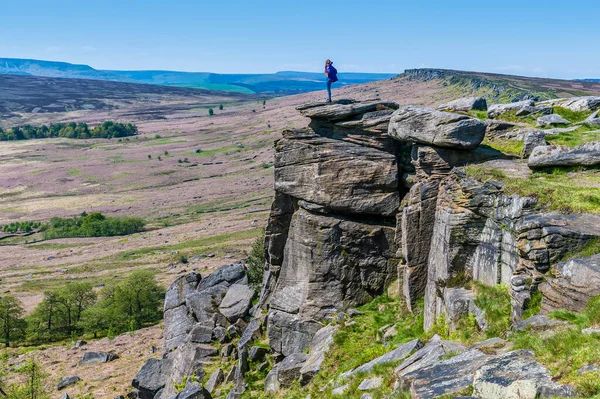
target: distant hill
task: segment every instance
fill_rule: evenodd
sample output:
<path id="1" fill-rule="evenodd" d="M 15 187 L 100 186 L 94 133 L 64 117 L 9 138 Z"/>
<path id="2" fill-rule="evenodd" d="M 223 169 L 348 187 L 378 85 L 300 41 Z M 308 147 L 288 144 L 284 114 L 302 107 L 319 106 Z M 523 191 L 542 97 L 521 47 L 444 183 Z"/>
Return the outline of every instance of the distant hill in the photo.
<path id="1" fill-rule="evenodd" d="M 600 78 L 588 78 L 584 79 L 577 79 L 577 81 L 590 82 L 600 82 Z"/>
<path id="2" fill-rule="evenodd" d="M 323 89 L 324 73 L 314 73 L 287 71 L 270 74 L 221 74 L 206 72 L 146 71 L 125 71 L 97 70 L 87 65 L 82 65 L 59 62 L 23 59 L 0 58 L 0 74 L 86 79 L 134 83 L 138 83 L 202 89 L 228 91 L 251 94 L 256 93 L 283 95 L 295 94 Z M 340 70 L 338 87 L 353 84 L 358 84 L 392 78 L 397 74 L 346 73 Z"/>

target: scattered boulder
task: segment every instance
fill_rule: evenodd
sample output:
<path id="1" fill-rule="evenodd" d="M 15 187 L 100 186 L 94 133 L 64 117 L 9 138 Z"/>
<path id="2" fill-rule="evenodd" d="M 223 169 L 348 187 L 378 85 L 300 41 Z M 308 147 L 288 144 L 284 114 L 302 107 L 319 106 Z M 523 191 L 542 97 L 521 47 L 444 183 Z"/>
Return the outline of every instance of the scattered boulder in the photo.
<path id="1" fill-rule="evenodd" d="M 82 340 L 77 340 L 75 343 L 74 347 L 76 348 L 80 348 L 86 345 L 87 343 L 86 341 Z"/>
<path id="2" fill-rule="evenodd" d="M 255 291 L 247 285 L 239 284 L 232 284 L 229 288 L 219 307 L 219 311 L 231 322 L 233 323 L 247 315 L 248 310 L 250 309 L 252 300 L 255 294 Z"/>
<path id="3" fill-rule="evenodd" d="M 79 361 L 78 365 L 88 365 L 93 364 L 106 363 L 118 359 L 117 355 L 111 353 L 101 352 L 85 352 L 83 358 Z"/>
<path id="4" fill-rule="evenodd" d="M 515 102 L 507 104 L 493 104 L 488 106 L 487 115 L 490 118 L 495 118 L 507 112 L 512 111 L 518 111 L 524 107 L 529 106 L 533 107 L 535 105 L 533 100 L 527 100 L 523 101 Z"/>
<path id="5" fill-rule="evenodd" d="M 307 355 L 299 353 L 295 353 L 288 356 L 278 365 L 277 370 L 277 378 L 280 386 L 285 387 L 289 387 L 295 381 L 299 379 L 301 375 L 300 371 L 307 359 Z"/>
<path id="6" fill-rule="evenodd" d="M 219 369 L 212 373 L 207 382 L 205 387 L 208 392 L 212 394 L 217 386 L 218 386 L 224 382 L 225 378 L 223 370 L 219 368 Z"/>
<path id="7" fill-rule="evenodd" d="M 564 100 L 565 101 L 556 102 L 555 106 L 556 105 L 578 112 L 585 111 L 594 111 L 600 107 L 600 96 L 584 96 L 582 97 L 575 97 Z"/>
<path id="8" fill-rule="evenodd" d="M 523 107 L 516 112 L 516 116 L 524 116 L 536 114 L 548 115 L 553 113 L 553 108 L 551 105 L 545 104 L 539 104 L 541 105 L 534 106 L 530 106 L 528 105 Z"/>
<path id="9" fill-rule="evenodd" d="M 534 315 L 524 320 L 517 322 L 514 326 L 515 331 L 522 331 L 529 330 L 540 331 L 551 330 L 557 328 L 562 327 L 568 324 L 564 321 L 556 319 L 553 319 L 547 316 L 543 315 Z"/>
<path id="10" fill-rule="evenodd" d="M 521 350 L 494 357 L 476 370 L 472 382 L 474 391 L 473 396 L 482 399 L 510 398 L 527 399 L 558 397 L 573 397 L 576 393 L 572 387 L 555 383 L 545 368 L 535 360 L 533 352 Z"/>
<path id="11" fill-rule="evenodd" d="M 600 165 L 600 142 L 589 142 L 573 148 L 562 146 L 540 146 L 535 148 L 531 154 L 528 161 L 528 166 L 533 169 L 552 167 L 590 166 Z"/>
<path id="12" fill-rule="evenodd" d="M 263 347 L 257 346 L 252 346 L 254 347 L 250 348 L 248 359 L 254 362 L 262 360 L 266 355 L 269 351 L 268 349 Z"/>
<path id="13" fill-rule="evenodd" d="M 486 133 L 490 134 L 490 136 L 501 136 L 504 132 L 521 127 L 523 125 L 516 123 L 499 120 L 490 119 L 485 121 L 486 125 Z"/>
<path id="14" fill-rule="evenodd" d="M 438 360 L 444 356 L 460 354 L 468 349 L 464 345 L 450 341 L 444 341 L 436 334 L 425 346 L 418 350 L 396 367 L 394 371 L 397 376 L 402 377 L 416 370 L 422 369 L 436 363 Z"/>
<path id="15" fill-rule="evenodd" d="M 543 127 L 550 126 L 567 125 L 571 123 L 567 120 L 559 115 L 555 114 L 551 114 L 549 115 L 545 115 L 537 118 L 537 126 Z"/>
<path id="16" fill-rule="evenodd" d="M 175 396 L 175 399 L 212 399 L 211 395 L 201 384 L 194 382 L 188 381 L 185 386 L 184 389 Z"/>
<path id="17" fill-rule="evenodd" d="M 397 140 L 436 146 L 440 147 L 472 150 L 478 147 L 485 136 L 486 124 L 479 120 L 465 115 L 449 113 L 416 106 L 406 106 L 395 111 L 390 121 L 388 133 L 391 137 Z"/>
<path id="18" fill-rule="evenodd" d="M 335 325 L 322 327 L 315 335 L 311 343 L 308 356 L 300 371 L 302 384 L 306 384 L 320 371 L 320 367 L 330 346 L 333 341 L 333 335 L 339 327 Z"/>
<path id="19" fill-rule="evenodd" d="M 431 399 L 460 392 L 467 388 L 473 383 L 473 379 L 475 372 L 483 366 L 489 357 L 480 351 L 475 349 L 471 349 L 448 359 L 434 362 L 434 363 L 424 367 L 420 367 L 408 373 L 403 374 L 399 378 L 400 385 L 405 389 L 410 388 L 413 398 L 418 399 Z"/>
<path id="20" fill-rule="evenodd" d="M 346 379 L 357 373 L 367 373 L 374 369 L 376 366 L 399 362 L 405 359 L 415 351 L 417 351 L 423 347 L 423 343 L 419 340 L 415 339 L 379 357 L 356 368 L 340 375 L 340 379 Z"/>
<path id="21" fill-rule="evenodd" d="M 171 359 L 160 359 L 150 358 L 146 362 L 138 372 L 132 381 L 131 385 L 138 390 L 139 399 L 153 399 L 160 390 L 165 387 L 171 366 Z"/>
<path id="22" fill-rule="evenodd" d="M 543 296 L 542 301 L 542 310 L 548 313 L 558 309 L 565 309 L 575 312 L 581 312 L 593 297 L 600 295 L 600 253 L 589 257 L 573 259 L 568 261 L 559 263 L 553 267 L 552 273 L 553 277 L 547 277 L 546 281 L 538 287 Z"/>
<path id="23" fill-rule="evenodd" d="M 473 111 L 483 111 L 487 110 L 487 103 L 485 99 L 481 97 L 463 97 L 465 98 L 460 98 L 441 105 L 437 109 L 441 111 L 464 112 Z"/>
<path id="24" fill-rule="evenodd" d="M 545 138 L 546 134 L 541 131 L 528 131 L 523 134 L 523 148 L 521 154 L 521 158 L 526 158 L 530 156 L 533 151 L 535 147 L 548 145 Z"/>
<path id="25" fill-rule="evenodd" d="M 80 377 L 76 376 L 69 376 L 67 377 L 62 377 L 58 384 L 57 385 L 57 389 L 60 390 L 72 385 L 75 384 L 81 380 Z"/>
<path id="26" fill-rule="evenodd" d="M 375 378 L 371 378 L 365 379 L 363 380 L 358 387 L 358 390 L 365 391 L 370 390 L 377 389 L 381 386 L 383 382 L 383 378 L 381 377 L 373 377 Z"/>
<path id="27" fill-rule="evenodd" d="M 338 387 L 332 390 L 331 394 L 333 395 L 331 396 L 338 396 L 345 395 L 348 390 L 350 389 L 350 385 L 349 384 L 345 384 L 345 385 Z"/>

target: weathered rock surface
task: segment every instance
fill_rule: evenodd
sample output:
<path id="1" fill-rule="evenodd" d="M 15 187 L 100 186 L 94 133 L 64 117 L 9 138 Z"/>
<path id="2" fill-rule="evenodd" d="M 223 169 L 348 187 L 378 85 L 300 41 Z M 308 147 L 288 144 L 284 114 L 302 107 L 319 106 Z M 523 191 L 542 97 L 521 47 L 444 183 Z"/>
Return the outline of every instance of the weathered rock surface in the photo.
<path id="1" fill-rule="evenodd" d="M 528 330 L 541 331 L 550 330 L 561 327 L 567 325 L 567 323 L 563 321 L 555 319 L 542 315 L 535 315 L 515 323 L 514 328 L 517 331 L 523 331 Z"/>
<path id="2" fill-rule="evenodd" d="M 545 138 L 546 134 L 542 131 L 526 131 L 523 136 L 523 148 L 521 154 L 521 158 L 526 158 L 530 156 L 533 151 L 535 147 L 548 145 Z"/>
<path id="3" fill-rule="evenodd" d="M 363 372 L 367 373 L 373 370 L 376 366 L 401 362 L 413 353 L 423 347 L 423 343 L 419 340 L 415 339 L 379 357 L 356 368 L 350 371 L 341 374 L 339 378 L 344 379 L 350 378 L 352 375 Z"/>
<path id="4" fill-rule="evenodd" d="M 404 360 L 400 365 L 395 368 L 394 373 L 400 378 L 414 371 L 425 368 L 436 363 L 441 357 L 449 355 L 455 355 L 463 352 L 468 349 L 463 345 L 455 342 L 442 340 L 438 335 L 435 335 L 426 345 Z"/>
<path id="5" fill-rule="evenodd" d="M 229 288 L 219 307 L 219 311 L 232 323 L 245 316 L 250 308 L 252 300 L 255 294 L 254 290 L 246 284 L 232 284 Z"/>
<path id="6" fill-rule="evenodd" d="M 551 105 L 545 104 L 539 104 L 541 105 L 534 106 L 530 106 L 528 105 L 523 107 L 516 112 L 516 116 L 524 116 L 537 114 L 548 115 L 553 113 L 553 108 Z"/>
<path id="7" fill-rule="evenodd" d="M 312 379 L 320 370 L 321 365 L 330 346 L 333 342 L 333 336 L 339 327 L 336 325 L 331 325 L 322 328 L 316 333 L 310 345 L 308 357 L 300 370 L 302 384 L 306 384 L 312 380 Z"/>
<path id="8" fill-rule="evenodd" d="M 538 287 L 543 294 L 542 307 L 543 312 L 550 312 L 559 309 L 566 309 L 575 312 L 582 311 L 591 298 L 600 294 L 600 253 L 590 257 L 575 259 L 557 264 L 553 269 L 552 277 L 548 277 L 546 281 Z"/>
<path id="9" fill-rule="evenodd" d="M 307 359 L 307 355 L 299 353 L 295 353 L 288 356 L 278 365 L 277 370 L 277 376 L 280 386 L 284 387 L 288 387 L 295 381 L 299 379 L 301 375 L 300 371 Z"/>
<path id="10" fill-rule="evenodd" d="M 312 119 L 323 119 L 329 121 L 336 121 L 348 119 L 354 116 L 376 111 L 387 109 L 398 109 L 398 104 L 391 102 L 366 102 L 364 103 L 343 104 L 335 103 L 327 104 L 317 103 L 312 105 L 308 104 L 303 106 L 297 107 L 301 114 Z"/>
<path id="11" fill-rule="evenodd" d="M 422 107 L 408 106 L 397 109 L 392 116 L 389 126 L 388 134 L 396 140 L 437 146 L 441 147 L 467 150 L 477 148 L 483 139 L 485 134 L 486 125 L 480 120 L 463 115 L 444 112 Z"/>
<path id="12" fill-rule="evenodd" d="M 528 162 L 528 166 L 533 169 L 553 167 L 588 166 L 600 165 L 600 142 L 591 142 L 572 148 L 561 146 L 554 146 L 536 147 L 530 156 Z"/>
<path id="13" fill-rule="evenodd" d="M 171 363 L 171 359 L 160 359 L 150 358 L 146 362 L 138 372 L 134 378 L 131 385 L 138 390 L 139 399 L 153 399 L 157 393 L 163 388 L 164 388 L 170 371 Z"/>
<path id="14" fill-rule="evenodd" d="M 199 383 L 188 381 L 184 388 L 184 389 L 175 396 L 175 399 L 212 399 L 212 397 L 208 391 Z"/>
<path id="15" fill-rule="evenodd" d="M 205 387 L 208 392 L 212 394 L 216 388 L 218 386 L 223 383 L 225 378 L 224 373 L 222 369 L 219 369 L 212 373 L 207 382 Z"/>
<path id="16" fill-rule="evenodd" d="M 337 140 L 317 136 L 306 139 L 282 139 L 277 142 L 275 148 L 275 188 L 277 192 L 320 205 L 333 212 L 357 214 L 392 216 L 398 211 L 400 196 L 398 185 L 399 178 L 396 156 L 378 150 Z"/>
<path id="17" fill-rule="evenodd" d="M 463 97 L 465 98 L 460 98 L 441 105 L 436 109 L 443 111 L 461 112 L 476 111 L 483 111 L 487 110 L 487 103 L 485 99 L 480 97 Z"/>
<path id="18" fill-rule="evenodd" d="M 76 376 L 69 376 L 67 377 L 62 377 L 61 379 L 56 386 L 58 390 L 61 390 L 65 388 L 75 384 L 81 380 L 80 377 Z"/>
<path id="19" fill-rule="evenodd" d="M 483 399 L 510 398 L 521 399 L 549 398 L 554 397 L 570 397 L 575 396 L 574 388 L 553 382 L 551 376 L 543 366 L 535 361 L 533 352 L 527 351 L 514 351 L 506 354 L 491 358 L 487 363 L 476 370 L 472 383 L 474 390 L 473 396 Z"/>
<path id="20" fill-rule="evenodd" d="M 583 111 L 594 111 L 600 107 L 600 96 L 585 96 L 583 97 L 575 97 L 564 100 L 558 100 L 555 104 L 567 109 L 578 112 Z"/>
<path id="21" fill-rule="evenodd" d="M 93 364 L 106 363 L 118 359 L 117 355 L 111 353 L 101 352 L 85 352 L 83 358 L 79 361 L 78 365 L 88 365 Z"/>
<path id="22" fill-rule="evenodd" d="M 546 127 L 546 126 L 550 126 L 567 125 L 572 123 L 559 115 L 555 114 L 551 114 L 549 115 L 545 115 L 538 118 L 537 119 L 537 126 Z"/>
<path id="23" fill-rule="evenodd" d="M 511 111 L 517 111 L 527 106 L 531 106 L 531 107 L 535 106 L 534 101 L 530 100 L 521 101 L 507 104 L 495 104 L 489 105 L 487 113 L 488 117 L 493 119 L 502 114 Z"/>
<path id="24" fill-rule="evenodd" d="M 366 391 L 380 388 L 383 382 L 383 378 L 381 377 L 374 377 L 372 378 L 364 379 L 359 385 L 357 389 L 361 391 Z"/>

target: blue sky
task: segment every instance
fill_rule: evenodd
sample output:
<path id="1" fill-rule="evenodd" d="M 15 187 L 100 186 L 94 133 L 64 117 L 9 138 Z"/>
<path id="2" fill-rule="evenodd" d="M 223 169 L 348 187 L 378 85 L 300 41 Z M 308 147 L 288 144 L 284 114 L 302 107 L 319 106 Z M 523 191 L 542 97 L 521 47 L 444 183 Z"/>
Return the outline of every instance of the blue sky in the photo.
<path id="1" fill-rule="evenodd" d="M 600 30 L 597 1 L 507 0 L 500 1 L 396 0 L 361 1 L 313 0 L 291 1 L 282 0 L 158 1 L 100 0 L 96 1 L 36 0 L 21 1 L 3 0 L 0 9 L 0 57 L 30 58 L 87 64 L 99 69 L 159 69 L 229 73 L 254 73 L 284 70 L 320 71 L 325 58 L 333 59 L 340 71 L 382 72 L 400 72 L 408 68 L 431 67 L 562 78 L 600 77 Z"/>

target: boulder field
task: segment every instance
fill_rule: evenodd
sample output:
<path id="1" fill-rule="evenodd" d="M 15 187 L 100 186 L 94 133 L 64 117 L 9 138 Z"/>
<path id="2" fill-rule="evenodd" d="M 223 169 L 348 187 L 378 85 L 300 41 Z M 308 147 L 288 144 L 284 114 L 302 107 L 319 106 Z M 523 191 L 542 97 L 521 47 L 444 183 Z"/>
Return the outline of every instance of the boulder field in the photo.
<path id="1" fill-rule="evenodd" d="M 534 293 L 542 292 L 542 314 L 560 308 L 578 311 L 600 291 L 599 256 L 558 262 L 566 256 L 600 237 L 600 217 L 596 215 L 548 213 L 534 199 L 504 192 L 501 184 L 493 181 L 484 183 L 468 177 L 461 166 L 503 156 L 480 146 L 490 125 L 464 113 L 487 108 L 475 97 L 443 105 L 440 110 L 382 102 L 357 103 L 350 100 L 305 104 L 297 109 L 311 121 L 306 128 L 285 131 L 275 145 L 275 192 L 265 236 L 265 269 L 260 293 L 249 287 L 247 273 L 243 263 L 225 266 L 204 277 L 194 273 L 176 279 L 165 296 L 164 358 L 149 360 L 133 381 L 140 398 L 209 398 L 219 383 L 235 383 L 227 398 L 239 398 L 245 390 L 244 375 L 250 364 L 269 354 L 277 361 L 265 379 L 265 391 L 274 393 L 295 383 L 308 384 L 318 372 L 342 317 L 352 317 L 353 308 L 367 303 L 394 286 L 401 294 L 409 311 L 424 301 L 424 328 L 429 330 L 442 315 L 452 330 L 461 318 L 470 314 L 486 328 L 469 282 L 476 281 L 489 285 L 507 284 L 511 299 L 511 323 L 517 328 Z M 408 389 L 414 398 L 430 398 L 457 393 L 472 385 L 475 398 L 569 397 L 576 394 L 571 387 L 556 383 L 531 352 L 507 350 L 492 354 L 483 348 L 499 343 L 483 343 L 470 347 L 435 337 L 426 342 L 415 340 L 342 375 L 335 391 L 343 396 L 348 388 L 343 379 L 386 363 L 394 363 L 397 389 Z M 524 135 L 531 168 L 540 167 L 561 158 L 585 159 L 585 165 L 595 165 L 596 143 L 576 148 L 567 156 L 545 145 L 544 135 L 533 131 Z M 491 106 L 486 110 L 491 117 L 510 111 L 550 116 L 547 106 L 526 102 Z M 212 373 L 206 387 L 185 377 L 191 375 L 202 378 L 204 366 L 220 358 L 237 358 L 236 367 Z M 564 100 L 561 104 L 575 110 L 596 105 L 594 98 Z M 357 388 L 367 390 L 382 384 L 377 378 L 367 379 Z M 260 336 L 270 345 L 268 349 L 254 344 Z M 234 337 L 240 338 L 235 347 L 227 343 Z"/>

